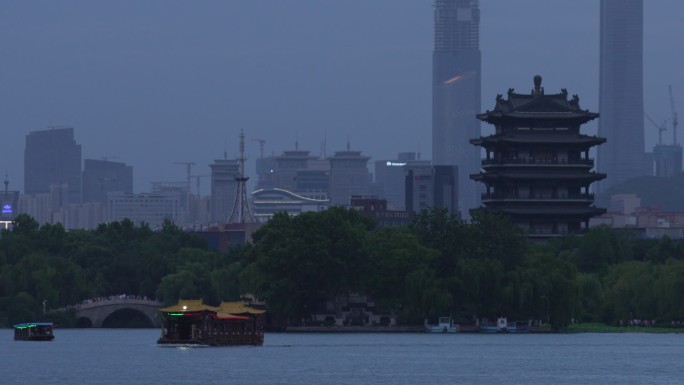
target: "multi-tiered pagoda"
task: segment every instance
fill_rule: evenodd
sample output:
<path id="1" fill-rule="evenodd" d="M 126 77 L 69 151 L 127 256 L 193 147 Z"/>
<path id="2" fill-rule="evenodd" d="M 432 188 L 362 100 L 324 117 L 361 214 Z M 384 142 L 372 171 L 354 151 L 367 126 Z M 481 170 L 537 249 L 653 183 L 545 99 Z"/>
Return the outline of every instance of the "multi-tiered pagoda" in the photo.
<path id="1" fill-rule="evenodd" d="M 594 197 L 589 188 L 591 183 L 605 178 L 605 174 L 593 172 L 594 162 L 589 153 L 591 147 L 604 143 L 606 139 L 579 133 L 581 125 L 597 118 L 599 114 L 580 109 L 578 95 L 568 99 L 568 92 L 563 88 L 559 94 L 545 94 L 541 84 L 541 76 L 534 76 L 534 88 L 530 94 L 519 94 L 509 89 L 506 100 L 502 95 L 497 95 L 495 108 L 476 117 L 495 126 L 495 134 L 471 140 L 472 144 L 483 147 L 487 155 L 482 161 L 482 172 L 471 175 L 471 179 L 485 184 L 486 192 L 481 196 L 485 210 L 508 216 L 512 222 L 524 227 L 532 238 L 545 238 L 572 233 L 580 233 L 587 229 L 590 218 L 604 213 L 606 209 L 596 208 L 593 203 Z"/>

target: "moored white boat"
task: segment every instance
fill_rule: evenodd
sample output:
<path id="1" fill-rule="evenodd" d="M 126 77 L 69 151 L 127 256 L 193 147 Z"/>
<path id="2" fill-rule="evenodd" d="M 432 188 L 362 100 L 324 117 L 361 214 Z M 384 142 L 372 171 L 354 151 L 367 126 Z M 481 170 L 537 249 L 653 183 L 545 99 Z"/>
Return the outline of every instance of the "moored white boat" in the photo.
<path id="1" fill-rule="evenodd" d="M 429 324 L 425 320 L 425 326 L 426 332 L 435 333 L 455 333 L 460 330 L 460 326 L 454 323 L 452 317 L 439 317 L 437 324 Z"/>
<path id="2" fill-rule="evenodd" d="M 498 317 L 496 325 L 480 325 L 479 330 L 480 332 L 489 333 L 507 333 L 517 332 L 517 327 L 516 323 L 509 323 L 506 317 Z"/>

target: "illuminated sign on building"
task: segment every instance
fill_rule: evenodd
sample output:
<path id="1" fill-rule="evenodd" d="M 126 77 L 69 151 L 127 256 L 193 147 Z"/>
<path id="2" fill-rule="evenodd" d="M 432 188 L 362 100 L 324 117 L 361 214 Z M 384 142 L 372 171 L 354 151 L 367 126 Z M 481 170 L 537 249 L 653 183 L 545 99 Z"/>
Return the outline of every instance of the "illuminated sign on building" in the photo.
<path id="1" fill-rule="evenodd" d="M 12 207 L 10 204 L 4 204 L 2 208 L 2 213 L 5 214 L 11 214 L 13 212 Z"/>
<path id="2" fill-rule="evenodd" d="M 387 161 L 386 164 L 387 166 L 394 167 L 402 167 L 406 165 L 406 163 L 402 163 L 396 162 Z"/>

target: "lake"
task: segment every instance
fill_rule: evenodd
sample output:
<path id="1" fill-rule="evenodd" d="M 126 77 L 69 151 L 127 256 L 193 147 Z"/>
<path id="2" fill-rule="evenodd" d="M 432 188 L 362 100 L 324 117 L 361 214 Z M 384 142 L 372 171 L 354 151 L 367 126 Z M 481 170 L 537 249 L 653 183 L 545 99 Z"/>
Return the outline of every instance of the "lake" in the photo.
<path id="1" fill-rule="evenodd" d="M 0 378 L 2 384 L 52 385 L 73 384 L 203 384 L 429 384 L 684 384 L 684 334 L 506 334 L 431 334 L 415 333 L 361 334 L 266 333 L 264 347 L 185 348 L 156 346 L 159 329 L 56 329 L 53 342 L 14 341 L 11 329 L 0 329 Z"/>

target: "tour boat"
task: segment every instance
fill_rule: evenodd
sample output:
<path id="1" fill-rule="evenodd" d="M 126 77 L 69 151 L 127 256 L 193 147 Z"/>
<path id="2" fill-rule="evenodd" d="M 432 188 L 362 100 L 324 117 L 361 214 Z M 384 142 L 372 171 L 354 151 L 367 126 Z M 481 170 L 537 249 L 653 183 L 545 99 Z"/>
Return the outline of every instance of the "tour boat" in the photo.
<path id="1" fill-rule="evenodd" d="M 236 345 L 262 345 L 264 337 L 263 328 L 264 310 L 253 307 L 249 303 L 239 302 L 223 302 L 217 307 L 204 304 L 201 300 L 181 300 L 175 305 L 160 309 L 164 319 L 158 344 L 171 345 L 227 346 Z"/>
<path id="2" fill-rule="evenodd" d="M 459 331 L 461 327 L 457 324 L 454 324 L 451 317 L 438 317 L 438 324 L 428 324 L 426 319 L 425 324 L 426 332 L 435 333 L 455 333 Z"/>
<path id="3" fill-rule="evenodd" d="M 54 339 L 53 328 L 53 323 L 45 322 L 33 322 L 14 325 L 14 340 L 35 341 L 50 341 Z"/>

